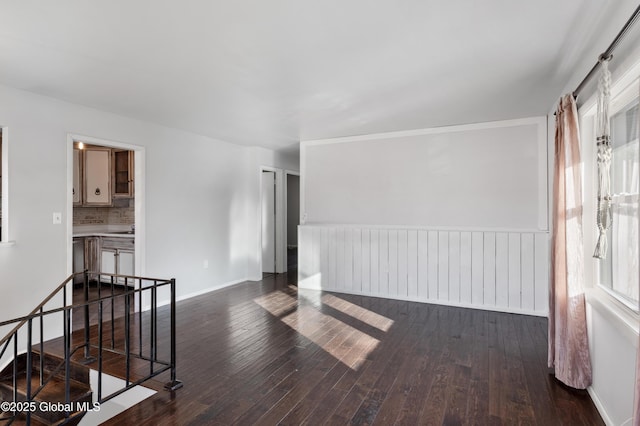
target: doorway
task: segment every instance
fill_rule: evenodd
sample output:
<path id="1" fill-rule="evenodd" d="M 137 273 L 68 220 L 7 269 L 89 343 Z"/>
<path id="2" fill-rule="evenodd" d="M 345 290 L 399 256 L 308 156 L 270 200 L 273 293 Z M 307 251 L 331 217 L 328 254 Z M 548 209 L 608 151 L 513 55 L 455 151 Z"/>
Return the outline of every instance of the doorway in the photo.
<path id="1" fill-rule="evenodd" d="M 69 274 L 94 266 L 101 272 L 118 273 L 125 275 L 144 275 L 145 242 L 144 201 L 145 151 L 143 147 L 85 136 L 68 134 L 68 214 L 67 221 Z M 104 244 L 98 244 L 96 253 L 89 250 L 91 256 L 85 255 L 84 245 L 95 244 L 94 233 L 106 238 Z M 115 238 L 109 239 L 109 234 L 117 234 L 116 242 L 127 241 L 127 247 L 115 247 L 116 258 L 107 243 Z M 86 265 L 88 259 L 92 260 L 94 265 Z M 87 147 L 92 151 L 89 155 Z"/>
<path id="2" fill-rule="evenodd" d="M 287 207 L 286 211 L 287 247 L 287 271 L 295 274 L 298 266 L 298 226 L 300 223 L 300 177 L 297 173 L 291 172 L 286 172 L 286 199 Z"/>
<path id="3" fill-rule="evenodd" d="M 277 231 L 276 226 L 276 175 L 275 171 L 267 170 L 262 170 L 261 177 L 261 205 L 262 227 L 261 231 L 262 251 L 262 272 L 263 276 L 275 273 L 277 260 L 276 239 Z"/>

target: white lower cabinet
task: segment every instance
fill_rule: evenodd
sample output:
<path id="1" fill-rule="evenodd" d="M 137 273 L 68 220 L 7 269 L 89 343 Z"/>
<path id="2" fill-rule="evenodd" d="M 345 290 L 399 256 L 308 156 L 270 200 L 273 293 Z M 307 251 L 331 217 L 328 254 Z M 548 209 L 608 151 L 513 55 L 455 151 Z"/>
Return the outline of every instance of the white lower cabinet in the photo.
<path id="1" fill-rule="evenodd" d="M 134 257 L 134 251 L 120 251 L 118 259 L 119 260 L 118 264 L 119 268 L 119 274 L 123 275 L 127 275 L 131 276 L 134 275 L 135 264 Z"/>
<path id="2" fill-rule="evenodd" d="M 104 274 L 127 275 L 134 275 L 135 269 L 134 239 L 130 238 L 103 237 L 100 251 L 101 267 L 101 272 Z M 117 277 L 114 281 L 115 284 L 125 285 L 123 284 L 133 285 L 133 282 L 125 281 L 125 277 Z M 111 276 L 102 276 L 102 282 L 111 282 Z"/>
<path id="3" fill-rule="evenodd" d="M 102 248 L 101 253 L 101 272 L 105 274 L 117 274 L 116 262 L 117 250 L 114 250 Z M 106 280 L 109 277 L 105 277 Z"/>

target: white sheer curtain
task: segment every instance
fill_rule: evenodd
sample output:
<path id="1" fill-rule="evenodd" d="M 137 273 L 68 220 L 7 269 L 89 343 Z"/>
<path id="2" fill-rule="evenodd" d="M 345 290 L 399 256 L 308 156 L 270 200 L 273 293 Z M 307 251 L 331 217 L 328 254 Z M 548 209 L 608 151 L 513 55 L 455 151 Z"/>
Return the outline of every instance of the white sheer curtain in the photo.
<path id="1" fill-rule="evenodd" d="M 553 217 L 551 281 L 549 307 L 549 367 L 553 368 L 557 378 L 569 386 L 583 390 L 590 385 L 592 378 L 590 357 L 588 347 L 584 287 L 584 260 L 582 230 L 583 202 L 581 188 L 581 166 L 577 108 L 573 96 L 569 94 L 563 97 L 556 112 Z"/>

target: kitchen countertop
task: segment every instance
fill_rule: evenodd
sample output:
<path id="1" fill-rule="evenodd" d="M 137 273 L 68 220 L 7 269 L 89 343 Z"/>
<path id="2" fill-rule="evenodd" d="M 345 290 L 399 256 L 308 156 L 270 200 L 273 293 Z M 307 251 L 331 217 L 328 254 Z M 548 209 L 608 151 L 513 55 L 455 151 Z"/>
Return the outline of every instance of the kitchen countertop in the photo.
<path id="1" fill-rule="evenodd" d="M 108 237 L 131 238 L 135 238 L 135 232 L 132 231 L 130 225 L 78 225 L 73 227 L 73 237 Z"/>
<path id="2" fill-rule="evenodd" d="M 128 232 L 83 232 L 77 233 L 73 232 L 73 237 L 93 237 L 97 236 L 102 237 L 109 237 L 130 238 L 135 238 L 135 234 Z"/>

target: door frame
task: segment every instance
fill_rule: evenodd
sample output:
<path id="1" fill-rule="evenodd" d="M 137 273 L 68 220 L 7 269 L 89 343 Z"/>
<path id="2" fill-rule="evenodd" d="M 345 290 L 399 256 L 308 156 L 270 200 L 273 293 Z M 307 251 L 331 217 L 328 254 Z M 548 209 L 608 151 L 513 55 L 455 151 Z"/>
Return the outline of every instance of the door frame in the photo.
<path id="1" fill-rule="evenodd" d="M 279 256 L 278 253 L 277 236 L 279 229 L 277 222 L 277 172 L 274 170 L 268 170 L 264 169 L 261 170 L 260 193 L 260 218 L 261 222 L 260 229 L 260 254 L 261 274 L 270 273 L 277 273 Z M 267 214 L 274 217 L 272 218 L 273 230 L 273 263 L 269 266 L 270 272 L 265 272 L 265 256 L 264 245 L 265 225 L 264 218 Z M 270 189 L 273 193 L 273 212 L 265 213 L 265 193 L 269 193 L 269 189 L 265 190 L 265 174 L 273 174 L 273 188 Z M 268 231 L 270 234 L 271 230 Z"/>
<path id="2" fill-rule="evenodd" d="M 275 211 L 276 235 L 275 237 L 276 243 L 276 273 L 281 273 L 286 272 L 286 246 L 285 233 L 286 223 L 284 219 L 285 202 L 283 186 L 284 172 L 285 170 L 265 165 L 259 167 L 259 185 L 260 197 L 258 215 L 258 234 L 259 272 L 261 276 L 263 270 L 262 263 L 262 205 L 263 201 L 262 194 L 262 173 L 265 171 L 275 173 L 275 181 L 276 185 L 275 196 L 275 202 L 276 206 Z"/>
<path id="3" fill-rule="evenodd" d="M 137 145 L 83 135 L 68 133 L 67 138 L 67 213 L 66 217 L 67 249 L 67 277 L 73 273 L 73 191 L 73 156 L 74 142 L 82 142 L 112 148 L 124 149 L 134 151 L 134 213 L 135 235 L 135 274 L 139 276 L 146 276 L 146 248 L 145 207 L 145 147 Z"/>

